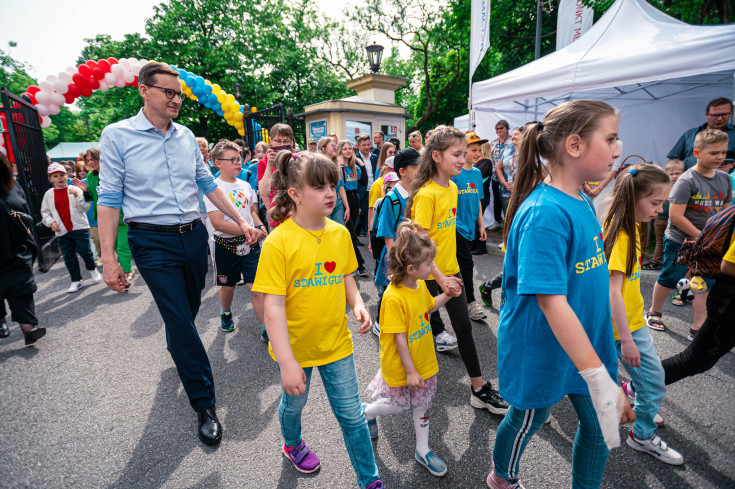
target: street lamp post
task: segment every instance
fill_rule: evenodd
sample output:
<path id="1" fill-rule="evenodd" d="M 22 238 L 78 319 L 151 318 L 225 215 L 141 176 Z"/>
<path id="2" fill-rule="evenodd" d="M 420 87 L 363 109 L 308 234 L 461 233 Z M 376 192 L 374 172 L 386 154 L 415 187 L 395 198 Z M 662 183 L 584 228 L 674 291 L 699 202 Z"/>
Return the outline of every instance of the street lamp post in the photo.
<path id="1" fill-rule="evenodd" d="M 371 71 L 376 74 L 379 71 L 384 47 L 379 45 L 374 42 L 374 44 L 366 47 L 368 54 L 368 59 Z"/>
<path id="2" fill-rule="evenodd" d="M 233 87 L 236 100 L 239 104 L 242 93 L 242 85 L 238 82 L 236 82 Z M 242 139 L 245 146 L 246 144 L 245 135 L 243 133 Z M 246 109 L 242 111 L 244 116 L 250 111 Z M 244 133 L 248 132 L 245 128 Z M 247 121 L 243 123 L 245 125 Z"/>

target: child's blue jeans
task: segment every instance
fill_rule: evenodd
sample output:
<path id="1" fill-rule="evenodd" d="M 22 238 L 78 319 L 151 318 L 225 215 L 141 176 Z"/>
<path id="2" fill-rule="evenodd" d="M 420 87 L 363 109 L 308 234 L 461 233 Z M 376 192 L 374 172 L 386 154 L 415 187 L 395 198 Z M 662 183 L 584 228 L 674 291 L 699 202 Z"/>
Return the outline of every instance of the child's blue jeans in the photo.
<path id="1" fill-rule="evenodd" d="M 666 394 L 665 377 L 663 366 L 657 354 L 648 328 L 644 327 L 631 333 L 641 356 L 641 367 L 630 367 L 624 364 L 626 370 L 632 379 L 636 394 L 634 409 L 637 418 L 633 426 L 633 432 L 636 438 L 645 439 L 650 438 L 657 426 L 653 419 L 658 412 Z M 622 361 L 621 342 L 617 339 L 616 344 L 618 358 Z"/>
<path id="2" fill-rule="evenodd" d="M 569 394 L 568 396 L 579 418 L 579 423 L 573 447 L 572 462 L 572 489 L 582 489 L 599 488 L 609 453 L 602 434 L 596 413 L 589 395 Z M 498 476 L 508 479 L 517 479 L 518 475 L 520 458 L 532 436 L 541 428 L 550 414 L 552 407 L 527 410 L 521 410 L 511 407 L 497 430 L 493 454 L 494 469 Z"/>
<path id="3" fill-rule="evenodd" d="M 72 282 L 77 282 L 82 280 L 81 270 L 78 262 L 77 255 L 81 256 L 85 264 L 86 269 L 89 271 L 95 270 L 96 266 L 91 246 L 89 229 L 80 229 L 65 234 L 56 238 L 62 253 L 64 261 Z"/>
<path id="4" fill-rule="evenodd" d="M 318 367 L 331 408 L 341 428 L 350 460 L 356 472 L 359 487 L 363 489 L 379 479 L 379 477 L 365 416 L 361 406 L 359 391 L 353 354 L 343 359 Z M 278 411 L 282 434 L 286 445 L 290 447 L 298 445 L 302 441 L 301 422 L 301 413 L 307 401 L 313 367 L 303 368 L 306 376 L 306 392 L 299 396 L 292 396 L 282 391 L 282 398 Z"/>

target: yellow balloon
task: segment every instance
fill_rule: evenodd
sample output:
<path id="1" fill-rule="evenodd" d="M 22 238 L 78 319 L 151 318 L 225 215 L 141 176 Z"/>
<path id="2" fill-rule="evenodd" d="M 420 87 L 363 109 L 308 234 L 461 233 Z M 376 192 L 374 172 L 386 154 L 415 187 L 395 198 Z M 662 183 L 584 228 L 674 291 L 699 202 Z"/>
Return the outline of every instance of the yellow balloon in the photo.
<path id="1" fill-rule="evenodd" d="M 222 91 L 220 86 L 217 84 L 212 84 L 212 89 L 213 93 L 218 94 Z"/>
<path id="2" fill-rule="evenodd" d="M 205 78 L 204 83 L 208 85 L 212 85 L 211 81 L 210 81 L 206 79 Z"/>
<path id="3" fill-rule="evenodd" d="M 217 96 L 217 100 L 220 104 L 224 104 L 226 101 L 226 95 L 225 93 L 220 91 L 220 93 L 216 94 Z"/>
<path id="4" fill-rule="evenodd" d="M 239 122 L 235 122 L 234 127 L 238 129 L 238 130 L 243 129 L 244 129 L 244 125 L 240 120 Z"/>
<path id="5" fill-rule="evenodd" d="M 180 79 L 180 84 L 182 88 L 182 90 L 186 88 L 187 86 L 184 80 L 182 79 Z"/>
<path id="6" fill-rule="evenodd" d="M 226 96 L 226 100 L 231 103 L 236 101 L 234 95 L 230 94 L 227 94 Z"/>
<path id="7" fill-rule="evenodd" d="M 235 112 L 239 112 L 240 110 L 240 104 L 237 102 L 232 102 L 231 105 L 232 111 Z"/>
<path id="8" fill-rule="evenodd" d="M 244 117 L 243 113 L 242 113 L 238 110 L 239 111 L 235 112 L 235 119 L 238 121 L 242 121 Z"/>
<path id="9" fill-rule="evenodd" d="M 228 111 L 224 113 L 224 117 L 228 122 L 232 120 L 234 116 L 235 115 L 231 112 Z"/>
<path id="10" fill-rule="evenodd" d="M 238 133 L 240 136 L 244 136 L 245 134 L 244 128 L 242 129 L 238 129 Z"/>
<path id="11" fill-rule="evenodd" d="M 192 94 L 188 96 L 191 97 L 189 98 L 195 101 L 198 101 L 198 97 Z"/>

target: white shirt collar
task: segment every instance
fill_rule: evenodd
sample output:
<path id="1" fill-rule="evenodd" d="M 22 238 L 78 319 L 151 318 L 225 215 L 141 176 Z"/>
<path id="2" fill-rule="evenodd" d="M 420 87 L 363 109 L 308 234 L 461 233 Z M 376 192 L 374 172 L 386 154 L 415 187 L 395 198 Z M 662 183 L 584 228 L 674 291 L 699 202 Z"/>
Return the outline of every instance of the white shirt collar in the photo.
<path id="1" fill-rule="evenodd" d="M 402 186 L 401 182 L 398 182 L 393 188 L 398 192 L 403 199 L 407 199 L 409 195 L 408 191 Z"/>

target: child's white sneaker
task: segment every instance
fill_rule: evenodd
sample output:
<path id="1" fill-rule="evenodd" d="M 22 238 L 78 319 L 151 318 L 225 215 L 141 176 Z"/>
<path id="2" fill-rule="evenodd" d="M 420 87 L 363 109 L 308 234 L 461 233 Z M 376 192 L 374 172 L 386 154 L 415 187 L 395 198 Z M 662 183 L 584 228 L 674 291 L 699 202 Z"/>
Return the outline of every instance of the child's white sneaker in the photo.
<path id="1" fill-rule="evenodd" d="M 634 449 L 651 455 L 661 461 L 668 464 L 675 465 L 681 465 L 683 462 L 683 457 L 680 453 L 669 447 L 661 438 L 654 434 L 653 436 L 647 439 L 642 439 L 635 437 L 631 429 L 626 441 L 628 446 Z"/>
<path id="2" fill-rule="evenodd" d="M 435 337 L 436 347 L 437 351 L 441 352 L 451 350 L 457 348 L 457 341 L 455 337 L 446 331 L 444 331 Z"/>
<path id="3" fill-rule="evenodd" d="M 67 293 L 75 293 L 81 289 L 83 285 L 82 281 L 81 280 L 77 282 L 72 282 L 68 290 L 67 289 Z"/>
<path id="4" fill-rule="evenodd" d="M 99 283 L 102 282 L 103 278 L 99 271 L 97 269 L 93 269 L 90 274 L 92 279 L 95 283 Z"/>

